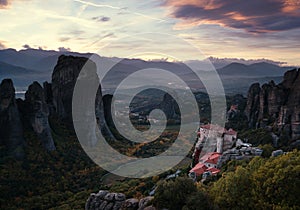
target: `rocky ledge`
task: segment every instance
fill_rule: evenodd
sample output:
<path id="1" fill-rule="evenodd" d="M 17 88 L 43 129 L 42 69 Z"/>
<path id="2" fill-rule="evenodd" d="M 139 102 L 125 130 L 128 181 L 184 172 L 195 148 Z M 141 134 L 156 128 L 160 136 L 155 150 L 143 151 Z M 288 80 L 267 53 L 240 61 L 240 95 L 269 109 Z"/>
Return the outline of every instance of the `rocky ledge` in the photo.
<path id="1" fill-rule="evenodd" d="M 111 193 L 105 190 L 101 190 L 97 193 L 92 193 L 88 199 L 85 206 L 85 210 L 156 210 L 156 208 L 150 205 L 150 203 L 153 199 L 153 197 L 149 196 L 141 199 L 139 200 L 135 198 L 126 199 L 125 195 L 122 193 Z"/>

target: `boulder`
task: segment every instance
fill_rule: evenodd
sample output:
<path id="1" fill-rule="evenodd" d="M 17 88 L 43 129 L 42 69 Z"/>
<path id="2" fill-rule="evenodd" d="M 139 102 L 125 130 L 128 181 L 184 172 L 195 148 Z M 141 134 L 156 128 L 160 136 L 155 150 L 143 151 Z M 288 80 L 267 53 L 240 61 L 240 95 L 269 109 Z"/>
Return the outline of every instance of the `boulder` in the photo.
<path id="1" fill-rule="evenodd" d="M 149 207 L 150 202 L 155 198 L 152 196 L 148 196 L 146 197 L 141 199 L 139 203 L 139 207 L 138 210 L 144 210 L 148 205 Z"/>
<path id="2" fill-rule="evenodd" d="M 85 209 L 88 210 L 120 210 L 124 203 L 126 198 L 124 194 L 120 193 L 111 193 L 105 190 L 101 190 L 97 193 L 93 193 L 89 195 L 91 196 L 87 199 L 85 206 Z"/>
<path id="3" fill-rule="evenodd" d="M 124 203 L 122 207 L 122 210 L 137 210 L 139 207 L 139 200 L 135 198 L 130 198 L 132 199 L 127 199 Z"/>

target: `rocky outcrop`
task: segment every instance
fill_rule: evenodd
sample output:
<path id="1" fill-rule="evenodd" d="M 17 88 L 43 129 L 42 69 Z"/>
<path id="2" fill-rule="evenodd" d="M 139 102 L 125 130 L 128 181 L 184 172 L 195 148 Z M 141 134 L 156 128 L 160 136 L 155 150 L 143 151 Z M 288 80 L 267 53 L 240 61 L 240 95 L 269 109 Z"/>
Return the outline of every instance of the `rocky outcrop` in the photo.
<path id="1" fill-rule="evenodd" d="M 109 94 L 107 94 L 103 96 L 103 102 L 104 110 L 104 114 L 106 122 L 109 127 L 115 127 L 113 122 L 112 113 L 112 109 L 111 104 L 112 106 L 112 100 L 113 96 Z"/>
<path id="2" fill-rule="evenodd" d="M 261 89 L 259 83 L 255 83 L 250 86 L 247 97 L 247 104 L 245 110 L 245 115 L 247 116 L 249 123 L 249 127 L 253 127 L 256 126 L 256 123 L 258 119 L 259 111 L 260 97 L 259 97 Z"/>
<path id="3" fill-rule="evenodd" d="M 149 204 L 154 198 L 153 196 L 147 196 L 149 197 L 142 198 L 139 203 L 139 207 L 138 210 L 145 210 L 151 208 L 155 208 L 153 207 L 148 206 Z"/>
<path id="4" fill-rule="evenodd" d="M 284 131 L 293 139 L 300 138 L 300 74 L 300 70 L 294 69 L 285 73 L 283 82 L 277 85 L 272 81 L 260 87 L 258 83 L 252 85 L 248 92 L 247 105 L 245 111 L 249 123 L 249 127 L 262 127 L 268 124 L 271 124 L 277 127 L 280 131 Z"/>
<path id="5" fill-rule="evenodd" d="M 25 99 L 26 107 L 25 114 L 29 116 L 28 117 L 30 123 L 34 131 L 35 132 L 45 148 L 49 151 L 55 150 L 55 146 L 54 144 L 48 119 L 49 114 L 49 110 L 48 105 L 46 102 L 47 97 L 46 99 L 45 91 L 41 85 L 37 82 L 34 82 L 34 83 L 30 85 L 26 93 L 25 94 Z"/>
<path id="6" fill-rule="evenodd" d="M 111 193 L 107 191 L 101 190 L 97 193 L 92 193 L 88 199 L 85 206 L 85 210 L 117 210 L 121 209 L 122 206 L 125 201 L 126 198 L 124 194 L 120 193 Z"/>
<path id="7" fill-rule="evenodd" d="M 122 207 L 122 209 L 131 210 L 137 210 L 139 207 L 139 200 L 135 198 L 130 198 L 132 199 L 127 199 L 124 203 Z"/>
<path id="8" fill-rule="evenodd" d="M 55 112 L 59 119 L 66 121 L 64 122 L 72 123 L 72 100 L 74 88 L 81 70 L 85 65 L 88 69 L 89 75 L 82 76 L 90 81 L 89 87 L 85 87 L 85 92 L 87 93 L 91 92 L 93 88 L 91 84 L 95 84 L 99 83 L 98 79 L 97 70 L 96 64 L 87 58 L 80 57 L 66 56 L 63 55 L 59 57 L 58 62 L 54 69 L 52 76 L 52 89 L 53 103 L 55 108 Z M 99 84 L 98 90 L 95 97 L 95 113 L 85 113 L 88 115 L 95 114 L 98 126 L 102 132 L 103 135 L 109 138 L 113 138 L 113 136 L 108 128 L 105 120 L 102 96 L 101 86 Z M 85 110 L 85 106 L 91 102 L 82 101 L 82 110 Z M 91 142 L 92 145 L 96 142 Z M 91 122 L 85 122 L 88 123 L 93 123 Z"/>
<path id="9" fill-rule="evenodd" d="M 52 87 L 53 101 L 58 117 L 65 120 L 72 121 L 72 99 L 74 87 L 79 74 L 81 70 L 85 64 L 89 59 L 81 57 L 65 56 L 60 56 L 52 74 Z"/>
<path id="10" fill-rule="evenodd" d="M 159 105 L 159 109 L 161 109 L 165 114 L 167 118 L 167 120 L 179 120 L 180 118 L 180 114 L 178 105 L 176 101 L 170 94 L 166 93 L 163 98 L 162 102 Z"/>
<path id="11" fill-rule="evenodd" d="M 55 107 L 53 101 L 52 84 L 47 82 L 44 82 L 43 85 L 44 93 L 45 97 L 45 101 L 48 106 L 49 110 L 49 115 L 54 115 L 56 110 L 55 111 Z"/>
<path id="12" fill-rule="evenodd" d="M 86 65 L 88 65 L 88 75 L 82 75 L 82 78 L 88 79 L 91 84 L 83 91 L 90 92 L 93 84 L 99 85 L 94 102 L 85 101 L 79 102 L 83 110 L 85 105 L 94 103 L 96 109 L 86 114 L 96 116 L 97 124 L 98 127 L 107 138 L 114 139 L 105 121 L 104 110 L 101 87 L 98 80 L 96 64 L 87 58 L 80 57 L 66 56 L 62 55 L 59 58 L 52 75 L 52 83 L 45 82 L 42 87 L 39 83 L 35 82 L 29 86 L 28 90 L 25 95 L 25 100 L 19 99 L 15 100 L 15 90 L 13 86 L 12 80 L 6 79 L 1 83 L 0 92 L 0 139 L 1 145 L 7 145 L 10 151 L 17 151 L 16 155 L 20 157 L 23 150 L 24 141 L 23 136 L 23 129 L 33 129 L 44 146 L 48 151 L 55 150 L 55 147 L 52 136 L 48 118 L 51 116 L 63 121 L 68 125 L 72 125 L 72 100 L 74 88 L 81 70 Z M 85 124 L 85 127 L 90 128 L 89 124 Z M 82 122 L 92 124 L 94 122 Z M 94 140 L 91 144 L 95 144 Z"/>
<path id="13" fill-rule="evenodd" d="M 153 200 L 152 196 L 145 197 L 140 200 L 133 198 L 125 200 L 127 199 L 123 193 L 111 193 L 105 190 L 101 190 L 97 193 L 91 193 L 89 198 L 87 200 L 85 206 L 85 210 L 144 210 L 148 209 L 155 210 L 154 206 L 149 206 L 149 203 Z"/>
<path id="14" fill-rule="evenodd" d="M 229 129 L 231 128 L 235 130 L 241 130 L 247 128 L 248 125 L 247 118 L 244 113 L 247 101 L 247 100 L 243 95 L 239 94 L 232 96 L 227 96 L 226 100 L 228 104 L 232 104 L 226 114 L 226 121 L 225 128 Z"/>
<path id="15" fill-rule="evenodd" d="M 287 99 L 287 95 L 288 93 L 287 88 L 280 84 L 281 85 L 277 85 L 272 81 L 267 84 L 264 84 L 261 89 L 260 96 L 259 94 L 260 99 L 259 114 L 258 118 L 260 119 L 267 118 L 271 118 L 272 122 L 278 118 L 281 106 L 282 106 L 286 103 Z"/>
<path id="16" fill-rule="evenodd" d="M 17 158 L 21 160 L 24 156 L 24 152 L 23 148 L 24 144 L 23 132 L 23 128 L 18 107 L 16 102 L 15 95 L 15 89 L 12 80 L 8 79 L 4 79 L 0 85 L 0 144 L 7 146 L 8 150 L 7 150 L 9 154 L 11 154 Z"/>

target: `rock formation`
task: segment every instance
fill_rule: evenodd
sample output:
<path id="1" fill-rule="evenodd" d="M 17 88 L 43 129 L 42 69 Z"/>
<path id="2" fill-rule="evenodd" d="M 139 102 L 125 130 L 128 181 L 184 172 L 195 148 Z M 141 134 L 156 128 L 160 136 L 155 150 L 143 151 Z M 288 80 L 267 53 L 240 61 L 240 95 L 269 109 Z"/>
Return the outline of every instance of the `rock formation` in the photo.
<path id="1" fill-rule="evenodd" d="M 300 73 L 300 69 L 295 69 L 286 72 L 284 76 L 283 82 L 277 85 L 272 81 L 267 84 L 262 85 L 262 87 L 257 83 L 252 85 L 249 90 L 248 93 L 247 105 L 245 111 L 249 123 L 249 127 L 262 127 L 269 124 L 272 124 L 277 127 L 280 131 L 284 131 L 293 139 L 300 138 Z"/>
<path id="2" fill-rule="evenodd" d="M 245 129 L 248 125 L 247 118 L 245 115 L 244 111 L 246 106 L 247 100 L 243 95 L 238 94 L 233 96 L 228 96 L 226 99 L 228 104 L 232 104 L 226 114 L 226 121 L 225 128 L 229 129 L 231 128 L 235 130 L 240 130 Z"/>
<path id="3" fill-rule="evenodd" d="M 25 114 L 29 116 L 28 119 L 34 131 L 35 132 L 45 148 L 49 151 L 55 150 L 55 146 L 53 141 L 48 119 L 49 114 L 49 110 L 48 105 L 46 102 L 45 91 L 42 87 L 38 82 L 34 82 L 34 83 L 30 85 L 26 93 L 25 94 L 25 101 L 27 109 L 25 110 Z"/>
<path id="4" fill-rule="evenodd" d="M 180 118 L 180 113 L 178 105 L 176 101 L 170 94 L 166 93 L 163 98 L 162 102 L 159 105 L 159 109 L 160 109 L 165 113 L 167 120 L 179 120 Z"/>
<path id="5" fill-rule="evenodd" d="M 82 100 L 82 110 L 88 104 L 96 108 L 91 111 L 87 114 L 96 116 L 98 130 L 101 129 L 102 133 L 109 138 L 114 139 L 106 124 L 104 113 L 104 108 L 101 89 L 98 78 L 96 64 L 87 58 L 80 57 L 66 56 L 62 55 L 59 58 L 52 75 L 52 83 L 45 82 L 42 87 L 37 81 L 29 86 L 28 90 L 25 95 L 25 100 L 19 99 L 15 100 L 15 91 L 12 80 L 8 79 L 2 81 L 0 88 L 0 144 L 8 147 L 8 151 L 12 152 L 16 156 L 22 157 L 23 153 L 23 147 L 24 143 L 23 134 L 23 129 L 33 129 L 44 146 L 48 151 L 55 150 L 55 146 L 53 141 L 49 124 L 48 117 L 51 116 L 63 121 L 68 124 L 72 125 L 72 103 L 73 91 L 79 75 L 83 67 L 87 64 L 88 70 L 88 74 L 81 77 L 82 78 L 88 79 L 89 85 L 83 90 L 89 94 L 94 84 L 99 86 L 95 96 L 95 101 L 93 102 Z M 89 123 L 93 124 L 93 122 L 82 122 Z M 86 127 L 90 128 L 88 124 Z"/>
<path id="6" fill-rule="evenodd" d="M 117 210 L 121 209 L 122 206 L 126 199 L 124 194 L 120 193 L 110 193 L 107 191 L 101 190 L 97 193 L 92 193 L 88 199 L 85 206 L 85 210 Z"/>
<path id="7" fill-rule="evenodd" d="M 89 59 L 81 57 L 65 56 L 60 56 L 52 74 L 52 86 L 53 102 L 56 109 L 56 114 L 62 119 L 72 121 L 72 99 L 74 87 L 79 74 L 81 70 L 85 64 Z"/>
<path id="8" fill-rule="evenodd" d="M 104 114 L 106 122 L 109 127 L 113 127 L 115 128 L 112 116 L 112 109 L 111 104 L 112 106 L 112 100 L 113 96 L 109 94 L 103 96 L 103 100 Z"/>
<path id="9" fill-rule="evenodd" d="M 250 86 L 247 97 L 247 103 L 245 111 L 245 113 L 248 119 L 249 123 L 249 127 L 253 127 L 256 126 L 256 121 L 257 123 L 259 111 L 258 108 L 260 101 L 259 101 L 260 99 L 259 94 L 260 96 L 260 91 L 261 91 L 259 83 L 255 83 Z"/>
<path id="10" fill-rule="evenodd" d="M 122 207 L 123 209 L 130 210 L 137 210 L 139 207 L 139 200 L 135 198 L 130 198 L 132 199 L 127 199 L 124 203 Z"/>
<path id="11" fill-rule="evenodd" d="M 87 58 L 80 57 L 66 56 L 63 55 L 59 57 L 58 62 L 54 69 L 52 76 L 52 90 L 53 102 L 56 112 L 56 114 L 60 119 L 70 123 L 72 123 L 72 100 L 74 88 L 80 72 L 84 66 L 88 68 L 88 75 L 84 75 L 82 78 L 88 79 L 91 83 L 85 87 L 85 92 L 88 93 L 93 89 L 93 84 L 99 83 L 96 64 Z M 84 110 L 86 105 L 90 103 L 95 103 L 95 112 L 85 114 L 95 114 L 96 116 L 98 126 L 101 130 L 104 135 L 110 138 L 114 138 L 113 137 L 105 122 L 103 103 L 102 96 L 101 86 L 99 84 L 98 90 L 95 97 L 95 102 L 82 101 L 82 110 Z M 92 123 L 91 121 L 86 123 Z"/>
<path id="12" fill-rule="evenodd" d="M 87 200 L 85 206 L 85 210 L 148 210 L 153 210 L 157 209 L 152 206 L 148 206 L 149 204 L 153 199 L 154 198 L 150 196 L 140 199 L 142 200 L 134 199 L 136 198 L 127 199 L 123 193 L 111 193 L 105 190 L 101 190 L 97 193 L 91 193 L 89 198 Z"/>
<path id="13" fill-rule="evenodd" d="M 44 92 L 45 98 L 45 102 L 47 103 L 49 110 L 49 115 L 54 115 L 55 113 L 55 107 L 53 101 L 52 84 L 47 82 L 44 82 L 43 85 Z"/>
<path id="14" fill-rule="evenodd" d="M 0 85 L 0 144 L 7 146 L 8 150 L 7 150 L 9 154 L 11 154 L 17 158 L 22 159 L 24 155 L 23 147 L 25 142 L 23 136 L 23 128 L 18 107 L 16 102 L 15 95 L 15 89 L 12 80 L 8 79 L 4 79 Z"/>

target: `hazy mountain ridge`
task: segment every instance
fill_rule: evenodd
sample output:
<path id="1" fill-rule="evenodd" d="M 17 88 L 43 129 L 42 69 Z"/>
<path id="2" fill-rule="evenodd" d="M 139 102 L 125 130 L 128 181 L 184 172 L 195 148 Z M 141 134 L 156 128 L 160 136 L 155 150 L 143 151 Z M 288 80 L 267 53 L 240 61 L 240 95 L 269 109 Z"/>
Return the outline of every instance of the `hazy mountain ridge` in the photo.
<path id="1" fill-rule="evenodd" d="M 283 76 L 286 70 L 290 69 L 292 67 L 280 67 L 280 66 L 264 62 L 259 62 L 261 63 L 256 63 L 248 65 L 243 64 L 239 63 L 232 63 L 224 67 L 217 70 L 221 77 L 222 76 L 234 76 L 232 75 L 243 77 L 257 77 L 278 76 Z"/>
<path id="2" fill-rule="evenodd" d="M 29 69 L 23 67 L 17 66 L 0 61 L 0 75 L 15 75 L 17 76 L 25 74 L 32 73 L 30 74 L 38 73 L 37 71 Z"/>
<path id="3" fill-rule="evenodd" d="M 13 65 L 20 66 L 26 68 L 35 70 L 40 71 L 52 71 L 60 55 L 69 55 L 85 57 L 89 57 L 93 54 L 89 53 L 80 53 L 76 52 L 60 51 L 36 49 L 30 49 L 22 50 L 18 51 L 14 49 L 6 49 L 4 50 L 0 50 L 0 61 Z"/>
<path id="4" fill-rule="evenodd" d="M 131 73 L 141 69 L 149 69 L 154 68 L 167 70 L 179 76 L 184 80 L 195 90 L 204 90 L 205 88 L 190 69 L 203 75 L 204 78 L 212 78 L 211 71 L 213 67 L 208 59 L 191 64 L 191 60 L 185 63 L 179 62 L 169 62 L 165 60 L 150 61 L 146 61 L 139 59 L 123 59 L 114 57 L 110 58 L 103 57 L 90 53 L 83 53 L 64 51 L 59 51 L 36 49 L 29 49 L 17 51 L 13 49 L 0 50 L 0 65 L 0 77 L 5 78 L 10 78 L 13 80 L 17 90 L 24 90 L 33 81 L 51 81 L 51 76 L 52 70 L 56 64 L 60 55 L 69 55 L 83 57 L 87 58 L 93 56 L 97 65 L 105 66 L 107 61 L 109 67 L 115 65 L 113 74 L 109 73 L 107 80 L 108 84 L 112 84 L 122 79 Z M 276 65 L 276 62 L 270 63 L 263 62 L 257 63 L 252 63 L 248 65 L 240 63 L 233 62 L 217 70 L 224 86 L 225 91 L 229 94 L 238 93 L 246 94 L 248 87 L 255 82 L 267 82 L 271 77 L 276 82 L 281 80 L 284 73 L 293 67 L 283 67 Z M 213 65 L 218 67 L 226 64 L 227 59 L 211 59 Z M 163 79 L 158 75 L 153 75 L 153 78 L 149 78 L 150 80 L 155 79 Z M 105 81 L 102 85 L 106 86 Z M 240 61 L 246 62 L 244 59 Z"/>

